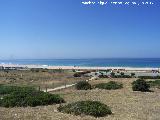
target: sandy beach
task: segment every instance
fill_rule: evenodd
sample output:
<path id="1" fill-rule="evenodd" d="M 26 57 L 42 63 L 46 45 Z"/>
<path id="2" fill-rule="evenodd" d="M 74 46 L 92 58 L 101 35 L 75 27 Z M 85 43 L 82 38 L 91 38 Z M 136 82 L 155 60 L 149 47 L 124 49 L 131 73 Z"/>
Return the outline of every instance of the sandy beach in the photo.
<path id="1" fill-rule="evenodd" d="M 143 67 L 89 67 L 85 66 L 87 67 L 83 66 L 57 66 L 41 65 L 27 65 L 11 64 L 0 64 L 0 66 L 7 67 L 16 67 L 31 68 L 42 68 L 46 69 L 44 68 L 49 69 L 62 69 L 66 70 L 67 69 L 82 70 L 108 70 L 106 69 L 119 70 L 134 71 L 151 71 L 153 70 L 160 71 L 160 68 Z"/>

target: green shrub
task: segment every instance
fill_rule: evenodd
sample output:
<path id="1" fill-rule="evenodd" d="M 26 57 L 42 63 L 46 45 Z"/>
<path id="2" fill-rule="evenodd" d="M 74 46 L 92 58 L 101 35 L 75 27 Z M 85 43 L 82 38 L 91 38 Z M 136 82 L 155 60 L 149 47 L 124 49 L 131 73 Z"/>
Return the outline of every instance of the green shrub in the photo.
<path id="1" fill-rule="evenodd" d="M 154 81 L 148 81 L 148 83 L 151 87 L 155 87 L 160 88 L 160 80 L 156 80 Z"/>
<path id="2" fill-rule="evenodd" d="M 120 75 L 117 75 L 113 72 L 110 73 L 110 74 L 112 78 L 133 78 L 129 75 L 125 75 L 124 72 L 121 72 Z M 119 73 L 119 72 L 120 71 L 116 72 Z"/>
<path id="3" fill-rule="evenodd" d="M 72 76 L 76 77 L 80 77 L 86 74 L 90 73 L 90 71 L 85 71 L 81 72 L 77 72 Z"/>
<path id="4" fill-rule="evenodd" d="M 114 78 L 133 78 L 129 75 L 116 75 L 114 76 L 112 77 Z"/>
<path id="5" fill-rule="evenodd" d="M 77 83 L 75 87 L 76 87 L 77 90 L 86 90 L 91 89 L 91 85 L 87 82 L 85 81 L 81 81 Z"/>
<path id="6" fill-rule="evenodd" d="M 12 86 L 0 85 L 0 95 L 10 94 L 11 93 L 15 91 L 19 91 L 30 90 L 36 90 L 34 88 L 30 87 L 24 87 Z"/>
<path id="7" fill-rule="evenodd" d="M 58 111 L 65 113 L 77 115 L 85 114 L 86 115 L 90 115 L 96 117 L 102 117 L 112 113 L 109 107 L 108 106 L 97 101 L 80 101 L 78 102 L 72 103 L 64 106 L 60 106 L 58 109 Z"/>
<path id="8" fill-rule="evenodd" d="M 40 91 L 34 90 L 36 89 L 26 88 L 21 88 L 21 89 L 13 91 L 6 95 L 2 96 L 1 97 L 0 102 L 0 106 L 5 107 L 24 107 L 31 106 L 33 107 L 41 105 L 50 105 L 56 103 L 61 103 L 65 101 L 58 95 L 55 95 L 47 93 Z"/>
<path id="9" fill-rule="evenodd" d="M 111 90 L 119 89 L 123 88 L 123 84 L 112 81 L 111 81 L 107 83 L 102 83 L 95 85 L 95 88 L 104 89 L 110 90 L 113 89 Z"/>
<path id="10" fill-rule="evenodd" d="M 149 90 L 150 86 L 146 81 L 142 79 L 139 79 L 137 80 L 132 83 L 132 87 L 133 91 L 137 91 L 146 92 L 151 91 Z"/>
<path id="11" fill-rule="evenodd" d="M 77 77 L 81 77 L 82 74 L 78 73 L 76 73 L 72 76 Z"/>
<path id="12" fill-rule="evenodd" d="M 135 73 L 131 73 L 131 76 L 134 77 L 135 75 Z"/>
<path id="13" fill-rule="evenodd" d="M 112 72 L 109 74 L 113 77 L 116 75 L 114 74 L 116 73 Z"/>
<path id="14" fill-rule="evenodd" d="M 144 79 L 160 79 L 160 76 L 140 76 L 137 78 Z"/>
<path id="15" fill-rule="evenodd" d="M 76 72 L 76 70 L 74 69 L 71 70 L 74 72 Z"/>
<path id="16" fill-rule="evenodd" d="M 124 72 L 119 73 L 122 75 L 120 76 L 124 76 Z"/>
<path id="17" fill-rule="evenodd" d="M 31 72 L 40 72 L 41 69 L 39 68 L 31 68 L 31 70 L 30 68 Z"/>
<path id="18" fill-rule="evenodd" d="M 100 75 L 97 77 L 102 78 L 108 78 L 108 76 L 106 75 Z"/>

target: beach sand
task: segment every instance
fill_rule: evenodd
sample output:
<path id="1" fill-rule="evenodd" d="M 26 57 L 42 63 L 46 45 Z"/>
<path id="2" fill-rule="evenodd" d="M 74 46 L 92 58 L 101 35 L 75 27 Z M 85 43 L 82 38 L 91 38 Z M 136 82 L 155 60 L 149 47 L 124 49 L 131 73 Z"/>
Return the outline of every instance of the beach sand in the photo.
<path id="1" fill-rule="evenodd" d="M 122 70 L 127 71 L 151 71 L 153 70 L 160 71 L 160 68 L 155 68 L 147 67 L 143 68 L 145 67 L 95 67 L 79 66 L 57 66 L 41 65 L 26 65 L 10 64 L 0 64 L 0 66 L 7 67 L 16 67 L 31 68 L 36 68 L 51 69 L 61 69 L 68 70 L 66 69 L 75 70 L 105 70 L 109 69 L 114 70 L 119 70 L 124 71 Z"/>

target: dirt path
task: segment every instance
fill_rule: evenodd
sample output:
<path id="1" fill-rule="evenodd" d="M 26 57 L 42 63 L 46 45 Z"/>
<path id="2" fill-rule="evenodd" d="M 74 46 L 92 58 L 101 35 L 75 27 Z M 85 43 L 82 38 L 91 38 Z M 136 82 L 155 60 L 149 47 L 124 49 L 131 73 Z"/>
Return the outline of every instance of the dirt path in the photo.
<path id="1" fill-rule="evenodd" d="M 57 87 L 53 89 L 47 89 L 47 91 L 45 90 L 41 90 L 45 92 L 50 92 L 54 91 L 68 88 L 76 85 L 77 83 L 74 84 L 71 84 L 65 85 L 58 87 Z M 92 77 L 88 80 L 85 81 L 91 81 L 96 79 L 98 77 L 93 76 L 95 77 Z"/>

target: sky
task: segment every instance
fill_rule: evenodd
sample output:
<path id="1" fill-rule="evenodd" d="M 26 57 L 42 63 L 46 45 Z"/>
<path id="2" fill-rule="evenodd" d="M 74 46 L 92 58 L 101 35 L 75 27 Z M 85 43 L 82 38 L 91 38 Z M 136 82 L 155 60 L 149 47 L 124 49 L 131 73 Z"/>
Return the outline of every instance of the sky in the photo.
<path id="1" fill-rule="evenodd" d="M 136 6 L 130 5 L 128 6 L 124 5 L 120 6 L 116 5 L 86 5 L 82 4 L 82 1 L 90 1 L 88 0 L 0 0 L 0 59 L 43 59 L 66 58 L 160 58 L 160 1 L 158 4 L 158 0 L 149 0 L 155 3 L 154 5 L 144 5 Z M 144 1 L 142 0 L 134 0 L 137 2 Z M 131 2 L 131 0 L 120 0 L 123 1 L 127 1 Z M 99 0 L 91 0 L 96 2 Z"/>

